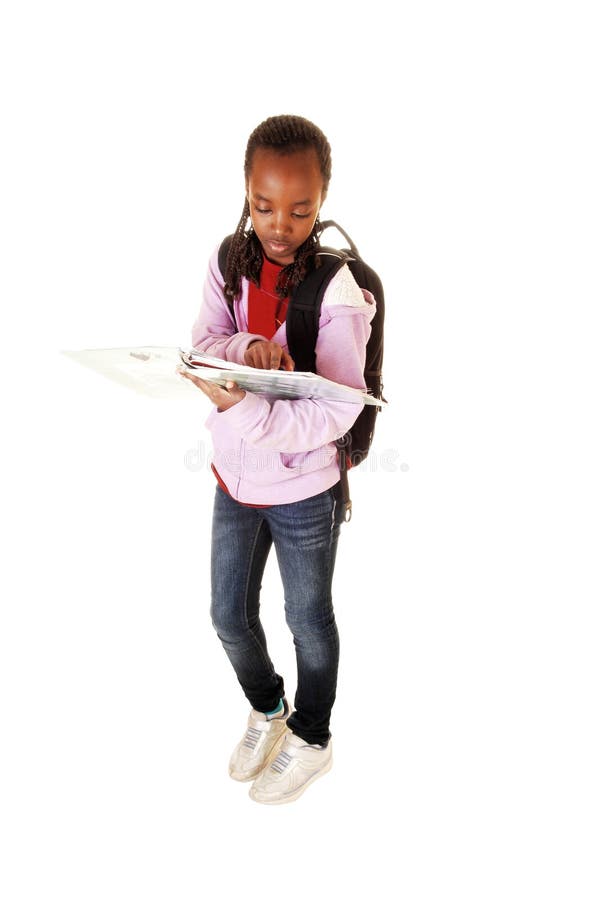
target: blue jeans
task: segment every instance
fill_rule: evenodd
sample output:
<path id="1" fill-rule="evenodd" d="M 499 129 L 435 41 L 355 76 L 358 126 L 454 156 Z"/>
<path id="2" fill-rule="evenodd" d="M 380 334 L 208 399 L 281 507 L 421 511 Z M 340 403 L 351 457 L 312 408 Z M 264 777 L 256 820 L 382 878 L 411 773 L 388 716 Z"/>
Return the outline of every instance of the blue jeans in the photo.
<path id="1" fill-rule="evenodd" d="M 259 614 L 262 575 L 273 542 L 284 589 L 285 618 L 293 636 L 297 665 L 297 687 L 293 712 L 286 723 L 292 731 L 309 743 L 325 744 L 331 736 L 329 728 L 330 716 L 336 693 L 339 652 L 339 638 L 332 604 L 331 587 L 342 514 L 338 483 L 336 487 L 304 500 L 257 509 L 241 505 L 217 486 L 214 505 L 212 540 L 212 621 L 244 692 L 252 707 L 262 712 L 268 712 L 276 708 L 284 694 L 284 679 L 277 674 L 271 661 Z"/>

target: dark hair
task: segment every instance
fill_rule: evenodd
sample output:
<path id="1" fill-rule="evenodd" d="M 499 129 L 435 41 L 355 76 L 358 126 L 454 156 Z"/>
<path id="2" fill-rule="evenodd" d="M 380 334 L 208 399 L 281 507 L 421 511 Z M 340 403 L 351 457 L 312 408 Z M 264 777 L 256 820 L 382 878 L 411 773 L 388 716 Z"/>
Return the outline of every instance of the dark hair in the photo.
<path id="1" fill-rule="evenodd" d="M 281 115 L 268 118 L 255 128 L 248 140 L 245 156 L 244 169 L 246 181 L 250 175 L 254 153 L 258 148 L 271 149 L 280 154 L 289 154 L 313 148 L 317 155 L 323 180 L 323 194 L 327 192 L 331 174 L 331 147 L 323 132 L 309 120 L 299 116 Z M 227 259 L 224 293 L 228 300 L 232 300 L 239 295 L 242 275 L 258 284 L 263 260 L 261 245 L 252 226 L 247 232 L 246 225 L 250 214 L 248 201 L 246 197 L 241 218 L 231 241 Z M 281 269 L 276 288 L 280 296 L 285 297 L 303 280 L 307 272 L 310 258 L 314 256 L 319 243 L 319 220 L 317 220 L 309 237 L 297 250 L 294 261 Z"/>

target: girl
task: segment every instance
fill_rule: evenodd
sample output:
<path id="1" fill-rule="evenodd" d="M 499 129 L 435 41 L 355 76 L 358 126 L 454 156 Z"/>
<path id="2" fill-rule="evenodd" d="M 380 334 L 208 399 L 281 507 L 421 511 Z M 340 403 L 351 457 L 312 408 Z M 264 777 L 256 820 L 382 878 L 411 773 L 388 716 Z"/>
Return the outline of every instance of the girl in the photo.
<path id="1" fill-rule="evenodd" d="M 331 586 L 342 514 L 339 487 L 340 476 L 335 441 L 351 427 L 363 404 L 307 399 L 270 401 L 227 382 L 226 389 L 183 372 L 215 405 L 206 423 L 214 440 L 213 469 L 216 479 L 212 537 L 212 621 L 251 708 L 245 734 L 232 754 L 228 773 L 238 781 L 253 781 L 249 796 L 263 804 L 294 801 L 312 782 L 330 769 L 332 760 L 330 716 L 336 693 L 339 641 L 332 603 Z M 201 310 L 192 332 L 192 346 L 229 361 L 259 368 L 295 369 L 286 339 L 286 312 L 292 292 L 304 278 L 319 246 L 319 211 L 325 199 L 331 174 L 330 146 L 324 134 L 311 122 L 295 115 L 268 118 L 255 129 L 248 140 L 244 165 L 246 197 L 242 216 L 230 246 L 224 274 L 218 267 L 218 247 L 210 261 Z M 346 265 L 329 282 L 322 302 L 316 351 L 317 373 L 332 380 L 364 390 L 365 348 L 375 307 L 373 296 L 359 288 Z M 284 682 L 272 664 L 259 616 L 259 595 L 263 571 L 273 542 L 285 593 L 285 612 L 296 650 L 298 680 L 294 709 L 284 695 Z"/>

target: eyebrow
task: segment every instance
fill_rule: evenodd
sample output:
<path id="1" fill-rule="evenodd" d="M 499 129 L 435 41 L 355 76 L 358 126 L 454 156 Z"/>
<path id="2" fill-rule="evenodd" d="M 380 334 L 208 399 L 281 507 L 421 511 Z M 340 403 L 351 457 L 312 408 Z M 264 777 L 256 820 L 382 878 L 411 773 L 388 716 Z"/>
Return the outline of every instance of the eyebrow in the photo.
<path id="1" fill-rule="evenodd" d="M 267 203 L 271 203 L 271 200 L 258 193 L 257 192 L 254 196 L 256 200 L 262 201 Z M 312 201 L 309 199 L 304 199 L 306 200 L 296 202 L 291 205 L 295 206 L 306 205 L 310 205 Z"/>

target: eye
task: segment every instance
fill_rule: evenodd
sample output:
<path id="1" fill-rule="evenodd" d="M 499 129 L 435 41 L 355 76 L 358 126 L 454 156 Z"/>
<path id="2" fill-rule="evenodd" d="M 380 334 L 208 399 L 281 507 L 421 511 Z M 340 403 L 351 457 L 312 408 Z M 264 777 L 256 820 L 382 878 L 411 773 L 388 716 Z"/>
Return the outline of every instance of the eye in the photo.
<path id="1" fill-rule="evenodd" d="M 269 209 L 264 209 L 256 206 L 254 207 L 257 212 L 261 214 L 266 214 L 271 212 L 271 210 Z"/>
<path id="2" fill-rule="evenodd" d="M 305 219 L 310 217 L 311 213 L 303 214 L 293 213 L 293 216 L 298 219 Z"/>

